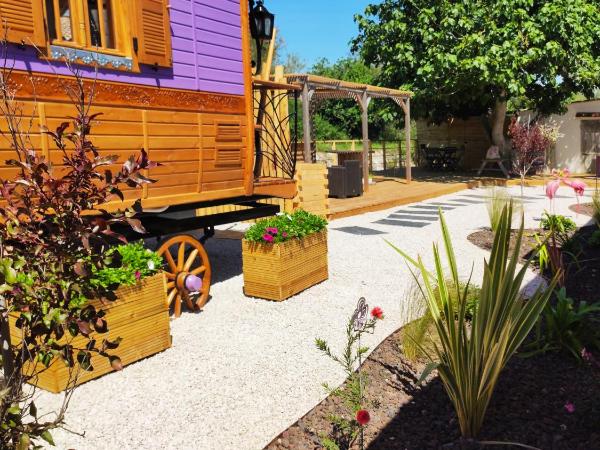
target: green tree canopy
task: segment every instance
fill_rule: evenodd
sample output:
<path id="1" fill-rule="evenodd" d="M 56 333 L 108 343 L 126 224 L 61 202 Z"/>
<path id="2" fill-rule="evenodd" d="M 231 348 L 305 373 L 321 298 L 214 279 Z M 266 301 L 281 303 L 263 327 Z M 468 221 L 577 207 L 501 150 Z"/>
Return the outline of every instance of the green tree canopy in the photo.
<path id="1" fill-rule="evenodd" d="M 363 14 L 355 16 L 360 32 L 352 46 L 366 61 L 380 67 L 383 81 L 390 86 L 400 86 L 415 91 L 414 116 L 428 118 L 438 123 L 449 117 L 491 113 L 493 142 L 499 145 L 504 145 L 503 131 L 508 101 L 514 100 L 545 113 L 560 111 L 573 94 L 579 93 L 592 98 L 594 89 L 600 87 L 600 1 L 595 0 L 421 0 L 383 0 L 380 4 L 368 6 Z"/>

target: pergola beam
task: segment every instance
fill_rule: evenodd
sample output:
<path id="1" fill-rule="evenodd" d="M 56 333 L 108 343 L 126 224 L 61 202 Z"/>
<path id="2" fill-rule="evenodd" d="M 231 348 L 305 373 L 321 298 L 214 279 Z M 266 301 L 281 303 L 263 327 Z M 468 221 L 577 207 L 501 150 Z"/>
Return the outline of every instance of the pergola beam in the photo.
<path id="1" fill-rule="evenodd" d="M 391 99 L 403 109 L 405 120 L 406 156 L 406 179 L 408 183 L 412 180 L 411 168 L 412 162 L 411 154 L 410 105 L 411 92 L 385 88 L 363 84 L 343 81 L 307 74 L 291 74 L 285 76 L 289 83 L 296 83 L 302 86 L 302 99 L 304 143 L 304 161 L 312 161 L 312 148 L 310 110 L 310 100 L 325 99 L 338 99 L 351 98 L 357 101 L 361 109 L 361 115 L 363 146 L 362 160 L 363 164 L 363 178 L 364 190 L 367 191 L 369 186 L 369 143 L 368 120 L 368 109 L 371 99 Z"/>

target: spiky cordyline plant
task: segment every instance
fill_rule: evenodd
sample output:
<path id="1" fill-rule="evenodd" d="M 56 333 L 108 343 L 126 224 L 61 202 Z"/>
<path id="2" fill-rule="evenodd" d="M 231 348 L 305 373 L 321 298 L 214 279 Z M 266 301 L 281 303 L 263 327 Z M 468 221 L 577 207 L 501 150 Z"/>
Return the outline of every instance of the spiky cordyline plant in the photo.
<path id="1" fill-rule="evenodd" d="M 435 268 L 434 274 L 426 269 L 420 256 L 416 261 L 400 250 L 394 247 L 402 256 L 419 271 L 422 279 L 420 285 L 439 336 L 439 343 L 434 346 L 433 355 L 428 355 L 431 361 L 422 376 L 422 380 L 436 368 L 456 411 L 462 436 L 466 438 L 475 438 L 480 431 L 489 403 L 502 370 L 532 329 L 545 306 L 556 283 L 556 277 L 545 290 L 541 286 L 529 300 L 522 299 L 520 291 L 531 258 L 518 270 L 519 249 L 523 233 L 523 217 L 513 252 L 509 259 L 510 226 L 512 219 L 512 203 L 504 208 L 499 221 L 489 262 L 484 260 L 484 272 L 478 307 L 469 328 L 466 317 L 466 301 L 469 284 L 460 283 L 455 255 L 447 226 L 441 211 L 440 216 L 444 243 L 450 274 L 450 284 L 443 268 L 438 244 L 433 245 Z M 449 291 L 453 285 L 457 295 L 451 295 Z"/>

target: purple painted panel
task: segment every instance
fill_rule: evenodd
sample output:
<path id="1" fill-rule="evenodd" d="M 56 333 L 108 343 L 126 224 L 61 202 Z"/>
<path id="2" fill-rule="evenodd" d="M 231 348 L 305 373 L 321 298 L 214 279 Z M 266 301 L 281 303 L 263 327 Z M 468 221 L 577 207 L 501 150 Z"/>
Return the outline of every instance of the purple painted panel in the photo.
<path id="1" fill-rule="evenodd" d="M 238 95 L 244 94 L 240 8 L 240 0 L 170 0 L 170 12 L 173 58 L 173 68 L 156 70 L 142 65 L 140 73 L 101 69 L 98 74 L 98 78 L 103 80 L 163 87 L 195 90 Z M 13 46 L 10 53 L 15 60 L 15 69 L 68 75 L 69 71 L 64 65 L 57 62 L 49 63 L 37 57 L 35 51 L 30 48 L 23 50 Z M 91 77 L 95 76 L 93 68 L 81 66 L 82 76 Z"/>

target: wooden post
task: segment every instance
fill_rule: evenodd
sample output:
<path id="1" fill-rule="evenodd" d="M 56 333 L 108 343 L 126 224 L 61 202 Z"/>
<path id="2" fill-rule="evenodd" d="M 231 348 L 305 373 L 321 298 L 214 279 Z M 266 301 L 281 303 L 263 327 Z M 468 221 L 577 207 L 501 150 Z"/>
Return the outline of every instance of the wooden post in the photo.
<path id="1" fill-rule="evenodd" d="M 405 103 L 406 107 L 404 111 L 405 113 L 405 124 L 406 154 L 406 180 L 409 184 L 412 181 L 411 164 L 412 166 L 411 148 L 411 129 L 410 106 L 410 98 L 406 98 Z"/>
<path id="2" fill-rule="evenodd" d="M 363 147 L 363 186 L 364 192 L 367 192 L 369 188 L 369 144 L 368 121 L 368 107 L 370 102 L 370 98 L 366 92 L 362 94 L 362 95 L 359 101 L 361 107 L 361 111 Z"/>
<path id="3" fill-rule="evenodd" d="M 386 142 L 384 139 L 383 144 L 383 165 L 384 175 L 386 175 L 387 166 L 386 155 Z"/>
<path id="4" fill-rule="evenodd" d="M 303 87 L 302 94 L 303 127 L 304 151 L 304 162 L 312 163 L 311 146 L 311 137 L 310 114 L 310 95 L 308 83 L 305 83 Z"/>

